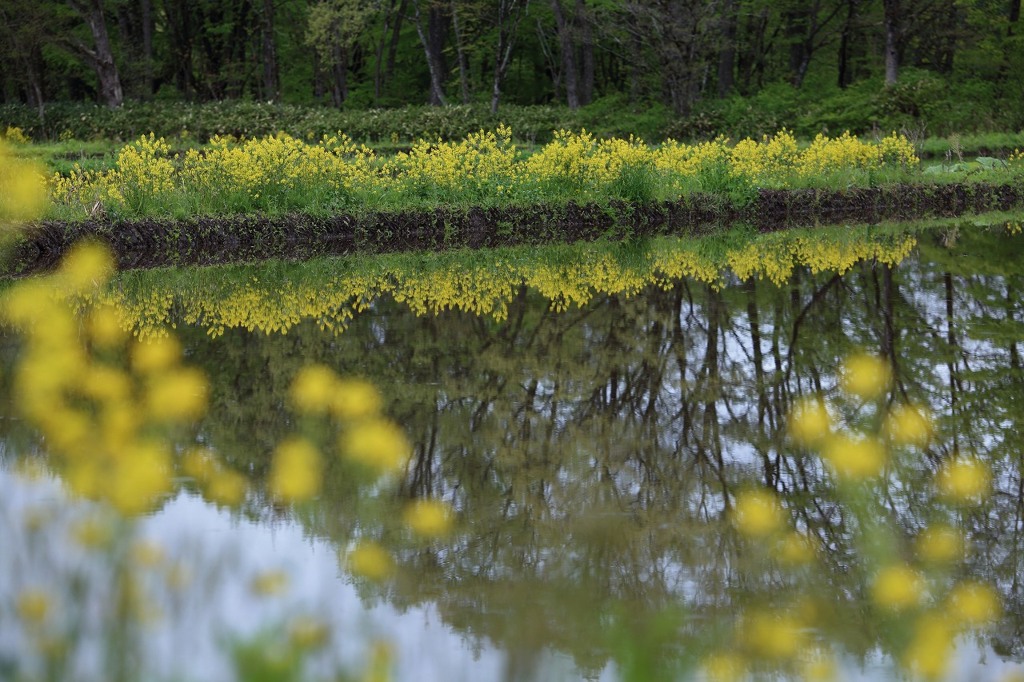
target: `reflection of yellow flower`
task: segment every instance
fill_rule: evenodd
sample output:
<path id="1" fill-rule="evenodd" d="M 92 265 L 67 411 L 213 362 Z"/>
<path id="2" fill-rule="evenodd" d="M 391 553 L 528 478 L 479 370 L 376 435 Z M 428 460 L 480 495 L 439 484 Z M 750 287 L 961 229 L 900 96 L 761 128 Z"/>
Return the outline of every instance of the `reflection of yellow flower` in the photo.
<path id="1" fill-rule="evenodd" d="M 429 499 L 421 499 L 413 502 L 407 507 L 403 515 L 406 524 L 416 534 L 426 538 L 440 537 L 447 534 L 451 529 L 454 523 L 454 516 L 450 506 L 440 501 Z"/>
<path id="2" fill-rule="evenodd" d="M 832 466 L 838 476 L 843 479 L 856 481 L 875 476 L 881 472 L 886 460 L 885 451 L 879 442 L 872 438 L 852 438 L 846 435 L 835 435 L 829 439 L 824 449 L 824 457 Z"/>
<path id="3" fill-rule="evenodd" d="M 737 497 L 732 519 L 738 530 L 749 537 L 761 537 L 775 532 L 783 527 L 785 520 L 784 514 L 775 496 L 764 490 L 750 490 L 740 493 Z"/>
<path id="4" fill-rule="evenodd" d="M 411 449 L 403 431 L 396 425 L 380 418 L 368 421 L 360 421 L 350 426 L 345 432 L 341 440 L 341 451 L 354 461 L 383 473 L 393 472 L 402 469 L 409 457 Z"/>
<path id="5" fill-rule="evenodd" d="M 831 425 L 828 413 L 820 398 L 804 398 L 791 409 L 788 425 L 788 430 L 790 435 L 797 444 L 807 447 L 812 447 L 821 442 L 831 431 Z"/>
<path id="6" fill-rule="evenodd" d="M 893 441 L 899 444 L 923 447 L 927 445 L 933 434 L 933 426 L 932 421 L 926 409 L 908 405 L 902 405 L 894 408 L 888 415 L 886 429 Z"/>
<path id="7" fill-rule="evenodd" d="M 848 393 L 867 400 L 881 396 L 888 387 L 891 381 L 891 369 L 881 357 L 864 353 L 860 353 L 849 356 L 843 364 L 842 375 L 842 387 Z"/>
<path id="8" fill-rule="evenodd" d="M 876 605 L 882 608 L 897 611 L 908 609 L 918 605 L 924 593 L 924 580 L 918 572 L 903 564 L 893 564 L 882 568 L 875 577 L 871 589 L 872 598 Z"/>
<path id="9" fill-rule="evenodd" d="M 937 477 L 937 484 L 942 494 L 956 501 L 976 501 L 988 493 L 991 481 L 991 475 L 987 466 L 978 460 L 970 458 L 961 457 L 948 462 L 939 470 Z"/>
<path id="10" fill-rule="evenodd" d="M 776 549 L 776 554 L 780 561 L 793 566 L 805 564 L 811 561 L 815 555 L 815 549 L 809 538 L 801 533 L 795 531 L 785 534 Z"/>
<path id="11" fill-rule="evenodd" d="M 950 614 L 964 624 L 975 626 L 987 623 L 998 617 L 1001 609 L 998 596 L 992 588 L 987 585 L 973 581 L 969 581 L 958 584 L 949 595 Z"/>
<path id="12" fill-rule="evenodd" d="M 275 451 L 269 479 L 269 486 L 272 493 L 283 500 L 295 502 L 308 499 L 319 493 L 323 468 L 323 463 L 319 452 L 313 444 L 303 438 L 291 438 L 279 444 Z"/>
<path id="13" fill-rule="evenodd" d="M 376 581 L 383 580 L 392 574 L 395 568 L 391 555 L 377 543 L 372 541 L 362 541 L 348 553 L 346 563 L 353 574 Z"/>

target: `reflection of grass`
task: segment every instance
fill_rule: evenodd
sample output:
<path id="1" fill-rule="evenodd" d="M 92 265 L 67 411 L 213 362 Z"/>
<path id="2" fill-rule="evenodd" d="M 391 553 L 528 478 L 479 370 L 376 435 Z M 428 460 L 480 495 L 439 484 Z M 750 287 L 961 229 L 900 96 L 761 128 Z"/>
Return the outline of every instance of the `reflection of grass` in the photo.
<path id="1" fill-rule="evenodd" d="M 663 238 L 635 241 L 437 253 L 401 254 L 321 260 L 300 264 L 274 262 L 253 266 L 131 272 L 120 275 L 116 286 L 99 297 L 121 311 L 123 326 L 146 333 L 163 328 L 173 304 L 179 306 L 185 320 L 206 327 L 213 336 L 236 327 L 272 332 L 285 331 L 303 319 L 314 319 L 322 328 L 340 331 L 371 301 L 382 296 L 393 297 L 420 315 L 456 308 L 500 320 L 506 317 L 509 303 L 522 284 L 548 298 L 555 309 L 584 305 L 597 295 L 616 293 L 634 294 L 651 285 L 662 286 L 684 277 L 717 286 L 732 277 L 766 279 L 781 285 L 796 268 L 843 273 L 864 259 L 894 264 L 906 257 L 916 243 L 912 230 L 859 227 L 825 230 L 797 230 L 756 236 L 743 229 L 698 240 Z"/>

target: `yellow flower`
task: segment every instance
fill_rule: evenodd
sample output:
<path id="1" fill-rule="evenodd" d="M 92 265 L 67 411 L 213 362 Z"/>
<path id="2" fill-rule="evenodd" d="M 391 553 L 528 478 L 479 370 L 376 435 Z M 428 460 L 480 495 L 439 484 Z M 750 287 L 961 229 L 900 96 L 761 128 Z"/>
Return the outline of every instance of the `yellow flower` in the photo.
<path id="1" fill-rule="evenodd" d="M 149 374 L 165 370 L 176 364 L 181 356 L 181 346 L 175 338 L 168 336 L 163 336 L 144 340 L 137 340 L 132 349 L 132 366 L 135 371 L 144 374 Z"/>
<path id="2" fill-rule="evenodd" d="M 293 381 L 290 394 L 293 405 L 301 412 L 318 413 L 326 411 L 331 404 L 334 397 L 338 379 L 333 370 L 323 365 L 311 365 L 301 369 Z"/>
<path id="3" fill-rule="evenodd" d="M 783 536 L 776 548 L 776 555 L 781 562 L 793 566 L 804 565 L 815 558 L 815 549 L 809 538 L 801 533 L 794 531 Z"/>
<path id="4" fill-rule="evenodd" d="M 272 596 L 283 593 L 288 587 L 289 579 L 287 573 L 279 571 L 268 571 L 260 573 L 254 576 L 250 584 L 250 590 L 255 594 L 261 596 Z"/>
<path id="5" fill-rule="evenodd" d="M 828 439 L 825 446 L 823 456 L 831 465 L 839 478 L 852 481 L 857 481 L 876 476 L 881 473 L 886 461 L 885 450 L 877 440 L 867 437 L 855 439 L 843 434 L 838 434 Z"/>
<path id="6" fill-rule="evenodd" d="M 389 577 L 395 570 L 394 562 L 390 554 L 381 546 L 377 543 L 372 541 L 361 541 L 347 553 L 346 562 L 348 569 L 354 574 L 375 581 L 380 581 Z"/>
<path id="7" fill-rule="evenodd" d="M 292 621 L 289 627 L 289 639 L 293 646 L 306 651 L 320 649 L 328 642 L 330 635 L 330 627 L 322 621 L 308 617 L 301 617 Z"/>
<path id="8" fill-rule="evenodd" d="M 358 422 L 348 427 L 341 438 L 341 450 L 343 454 L 354 461 L 383 473 L 395 472 L 404 467 L 411 453 L 411 448 L 402 430 L 392 422 L 382 419 Z"/>
<path id="9" fill-rule="evenodd" d="M 860 353 L 848 357 L 842 367 L 842 387 L 848 393 L 867 400 L 879 397 L 888 389 L 892 379 L 890 366 L 880 357 L 864 353 Z"/>
<path id="10" fill-rule="evenodd" d="M 745 677 L 746 669 L 743 662 L 737 655 L 721 653 L 710 656 L 704 660 L 702 667 L 706 679 L 710 682 L 738 682 Z"/>
<path id="11" fill-rule="evenodd" d="M 21 620 L 32 626 L 38 626 L 46 621 L 51 611 L 51 600 L 48 594 L 39 589 L 26 589 L 19 594 L 17 600 L 17 613 Z"/>
<path id="12" fill-rule="evenodd" d="M 408 505 L 403 515 L 406 525 L 416 534 L 425 538 L 434 538 L 446 535 L 452 528 L 454 524 L 454 515 L 449 505 L 440 501 L 429 499 L 419 499 Z"/>
<path id="13" fill-rule="evenodd" d="M 932 680 L 944 679 L 948 671 L 950 658 L 954 648 L 955 630 L 944 616 L 934 614 L 926 614 L 917 620 L 911 641 L 903 653 L 902 662 L 905 667 L 925 679 Z"/>
<path id="14" fill-rule="evenodd" d="M 339 380 L 336 385 L 334 394 L 330 403 L 330 408 L 333 415 L 341 419 L 350 420 L 362 419 L 377 415 L 381 408 L 382 402 L 380 394 L 372 384 L 366 381 L 349 379 L 351 380 Z"/>
<path id="15" fill-rule="evenodd" d="M 205 489 L 208 498 L 215 503 L 231 507 L 238 506 L 244 500 L 247 489 L 247 479 L 237 471 L 231 470 L 223 470 L 214 472 L 209 479 Z"/>
<path id="16" fill-rule="evenodd" d="M 205 375 L 197 368 L 181 368 L 153 377 L 149 380 L 146 403 L 149 414 L 155 421 L 168 422 L 188 421 L 202 416 L 206 408 L 208 387 Z"/>
<path id="17" fill-rule="evenodd" d="M 118 347 L 125 341 L 126 333 L 122 325 L 118 314 L 112 306 L 96 306 L 91 310 L 88 320 L 88 327 L 90 336 L 94 344 L 100 349 L 109 350 Z"/>
<path id="18" fill-rule="evenodd" d="M 821 443 L 831 432 L 831 422 L 827 411 L 820 398 L 805 398 L 795 404 L 790 413 L 788 427 L 789 434 L 797 444 L 806 447 L 812 447 Z"/>
<path id="19" fill-rule="evenodd" d="M 886 429 L 893 441 L 899 444 L 923 447 L 927 445 L 931 438 L 934 430 L 933 423 L 926 409 L 909 405 L 901 405 L 893 409 L 888 415 Z"/>
<path id="20" fill-rule="evenodd" d="M 171 488 L 171 458 L 163 443 L 140 443 L 117 460 L 107 484 L 110 502 L 124 515 L 136 515 L 149 510 L 158 498 L 169 492 Z"/>
<path id="21" fill-rule="evenodd" d="M 741 639 L 755 656 L 766 659 L 784 660 L 794 658 L 806 644 L 805 630 L 800 622 L 790 614 L 758 611 L 748 615 L 741 627 Z"/>
<path id="22" fill-rule="evenodd" d="M 9 222 L 21 222 L 39 218 L 45 210 L 48 200 L 45 177 L 40 167 L 34 163 L 22 160 L 8 150 L 8 146 L 0 141 L 0 225 Z"/>
<path id="23" fill-rule="evenodd" d="M 918 572 L 903 564 L 893 564 L 882 568 L 874 578 L 871 589 L 872 599 L 878 607 L 894 611 L 901 611 L 917 606 L 923 597 L 925 586 L 923 578 Z"/>
<path id="24" fill-rule="evenodd" d="M 959 584 L 953 588 L 948 600 L 950 613 L 962 623 L 973 626 L 981 625 L 995 620 L 1000 614 L 1001 609 L 999 599 L 996 593 L 990 586 L 972 581 L 967 581 Z"/>
<path id="25" fill-rule="evenodd" d="M 94 242 L 85 242 L 75 246 L 64 258 L 59 273 L 60 278 L 75 292 L 86 291 L 103 285 L 109 280 L 115 269 L 116 265 L 113 256 L 107 246 Z"/>
<path id="26" fill-rule="evenodd" d="M 760 490 L 751 490 L 740 493 L 737 497 L 732 517 L 732 521 L 740 532 L 750 537 L 762 537 L 776 532 L 783 528 L 785 521 L 785 515 L 774 495 L 766 491 Z"/>
<path id="27" fill-rule="evenodd" d="M 978 501 L 990 491 L 991 476 L 988 466 L 976 459 L 960 457 L 946 463 L 939 471 L 937 475 L 937 482 L 940 492 L 945 496 L 959 502 Z"/>
<path id="28" fill-rule="evenodd" d="M 305 439 L 294 437 L 279 444 L 275 451 L 269 478 L 269 487 L 272 494 L 286 501 L 297 502 L 306 500 L 316 495 L 320 491 L 323 468 L 323 463 L 320 454 L 315 446 Z"/>

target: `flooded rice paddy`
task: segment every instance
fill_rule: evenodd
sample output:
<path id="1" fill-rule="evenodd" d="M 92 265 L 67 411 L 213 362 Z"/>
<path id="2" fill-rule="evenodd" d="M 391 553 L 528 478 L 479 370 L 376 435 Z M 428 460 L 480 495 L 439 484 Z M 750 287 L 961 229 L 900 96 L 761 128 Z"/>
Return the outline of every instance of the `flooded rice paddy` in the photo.
<path id="1" fill-rule="evenodd" d="M 166 445 L 162 479 L 140 506 L 130 494 L 85 480 L 68 435 L 70 422 L 49 423 L 25 377 L 37 332 L 15 333 L 10 304 L 0 354 L 3 400 L 0 431 L 0 679 L 357 680 L 1022 679 L 1024 647 L 1024 434 L 1024 242 L 1017 222 L 998 221 L 895 232 L 862 229 L 698 242 L 672 240 L 123 273 L 105 287 L 81 287 L 63 297 L 80 326 L 86 360 L 145 372 L 136 340 L 117 340 L 128 354 L 101 348 L 97 309 L 115 311 L 119 326 L 146 339 L 176 337 L 182 366 L 201 371 L 202 410 L 171 390 L 157 403 L 152 379 L 138 381 L 148 411 L 132 429 Z M 404 434 L 395 463 L 351 456 L 352 437 L 366 403 Z M 338 384 L 358 377 L 366 400 L 319 411 L 294 382 L 311 365 Z M 106 388 L 92 387 L 64 406 L 107 437 Z M 313 482 L 282 467 L 297 433 L 319 451 Z M 127 481 L 133 492 L 152 481 L 140 473 Z"/>

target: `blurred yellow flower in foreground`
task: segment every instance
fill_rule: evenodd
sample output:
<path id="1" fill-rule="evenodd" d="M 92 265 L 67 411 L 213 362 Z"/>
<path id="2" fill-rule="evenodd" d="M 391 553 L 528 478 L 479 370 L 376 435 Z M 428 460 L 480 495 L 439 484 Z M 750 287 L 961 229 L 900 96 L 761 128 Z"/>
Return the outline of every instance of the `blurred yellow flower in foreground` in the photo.
<path id="1" fill-rule="evenodd" d="M 783 612 L 756 611 L 748 615 L 741 625 L 741 639 L 749 650 L 757 657 L 772 660 L 793 659 L 806 645 L 806 630 L 794 615 Z"/>
<path id="2" fill-rule="evenodd" d="M 446 535 L 452 528 L 454 524 L 454 515 L 450 506 L 443 502 L 430 499 L 419 499 L 409 504 L 402 515 L 407 526 L 416 534 L 425 538 L 434 538 Z"/>
<path id="3" fill-rule="evenodd" d="M 913 637 L 903 654 L 902 661 L 904 666 L 922 678 L 930 680 L 942 679 L 946 676 L 954 646 L 956 632 L 946 618 L 936 614 L 925 614 L 916 621 Z"/>
<path id="4" fill-rule="evenodd" d="M 174 337 L 166 336 L 136 340 L 131 350 L 132 366 L 135 371 L 144 374 L 156 373 L 170 368 L 179 362 L 181 355 L 181 347 L 179 343 Z"/>
<path id="5" fill-rule="evenodd" d="M 750 537 L 761 537 L 777 532 L 784 526 L 785 516 L 779 502 L 773 494 L 762 490 L 750 490 L 738 494 L 732 516 L 732 521 L 740 532 Z"/>
<path id="6" fill-rule="evenodd" d="M 196 368 L 180 368 L 153 378 L 147 386 L 146 405 L 152 419 L 161 422 L 174 422 L 187 421 L 200 417 L 205 412 L 209 388 L 204 373 Z"/>
<path id="7" fill-rule="evenodd" d="M 936 480 L 940 493 L 958 502 L 978 501 L 988 493 L 991 485 L 991 474 L 987 466 L 978 460 L 972 458 L 960 457 L 945 463 L 939 471 Z"/>
<path id="8" fill-rule="evenodd" d="M 710 682 L 737 682 L 745 677 L 746 669 L 742 660 L 736 655 L 721 653 L 710 656 L 704 660 L 702 667 L 706 679 Z"/>
<path id="9" fill-rule="evenodd" d="M 351 424 L 341 436 L 340 447 L 343 454 L 354 461 L 382 473 L 396 472 L 404 467 L 411 453 L 411 447 L 403 431 L 396 425 L 384 419 L 375 419 L 368 421 L 362 421 Z"/>
<path id="10" fill-rule="evenodd" d="M 925 529 L 920 533 L 915 544 L 916 554 L 923 561 L 930 563 L 948 563 L 955 560 L 961 556 L 965 548 L 964 536 L 957 530 L 948 526 L 938 524 Z"/>
<path id="11" fill-rule="evenodd" d="M 891 409 L 886 422 L 886 430 L 892 440 L 898 444 L 925 447 L 933 436 L 934 428 L 930 415 L 926 409 L 910 405 L 901 405 Z"/>
<path id="12" fill-rule="evenodd" d="M 969 581 L 958 584 L 954 587 L 948 598 L 949 610 L 952 616 L 967 625 L 978 626 L 989 622 L 997 618 L 1001 611 L 999 598 L 995 591 L 990 586 L 974 581 Z"/>
<path id="13" fill-rule="evenodd" d="M 116 264 L 109 248 L 97 242 L 87 241 L 75 245 L 63 259 L 58 275 L 61 281 L 73 292 L 82 292 L 102 286 L 108 282 L 116 269 Z"/>
<path id="14" fill-rule="evenodd" d="M 817 445 L 831 433 L 831 421 L 824 404 L 819 397 L 809 397 L 801 400 L 795 404 L 789 415 L 788 430 L 791 437 L 797 444 L 806 447 L 813 447 Z"/>
<path id="15" fill-rule="evenodd" d="M 887 390 L 892 380 L 891 369 L 884 359 L 878 356 L 865 353 L 858 353 L 848 357 L 843 364 L 841 383 L 843 390 L 850 394 L 867 400 L 879 397 Z"/>
<path id="16" fill-rule="evenodd" d="M 378 543 L 371 541 L 362 541 L 350 550 L 345 558 L 345 563 L 350 571 L 355 575 L 376 581 L 384 580 L 394 572 L 395 568 L 394 562 L 390 554 Z"/>
<path id="17" fill-rule="evenodd" d="M 23 591 L 18 595 L 16 608 L 19 618 L 27 624 L 38 626 L 47 620 L 52 608 L 50 596 L 40 589 L 28 589 Z"/>
<path id="18" fill-rule="evenodd" d="M 321 455 L 312 443 L 302 438 L 294 437 L 279 444 L 275 451 L 269 478 L 269 487 L 272 494 L 285 501 L 292 502 L 304 501 L 316 495 L 320 490 L 323 467 Z"/>
<path id="19" fill-rule="evenodd" d="M 326 411 L 333 400 L 338 379 L 334 371 L 324 365 L 314 364 L 302 368 L 298 373 L 292 383 L 290 395 L 293 404 L 300 412 L 315 413 L 321 413 Z"/>
<path id="20" fill-rule="evenodd" d="M 339 419 L 350 420 L 364 419 L 378 414 L 382 406 L 381 396 L 376 387 L 366 381 L 358 379 L 347 379 L 337 381 L 335 393 L 331 400 L 330 407 L 332 414 Z"/>
<path id="21" fill-rule="evenodd" d="M 840 434 L 830 438 L 825 446 L 823 456 L 830 463 L 838 477 L 846 480 L 857 481 L 876 476 L 880 474 L 886 462 L 886 454 L 882 444 L 872 437 L 856 438 Z"/>
<path id="22" fill-rule="evenodd" d="M 283 593 L 288 587 L 289 579 L 287 573 L 279 570 L 272 570 L 256 574 L 250 583 L 250 590 L 255 594 L 261 596 L 272 596 Z"/>
<path id="23" fill-rule="evenodd" d="M 905 564 L 893 564 L 882 568 L 874 578 L 871 588 L 871 595 L 873 600 L 878 607 L 894 611 L 900 611 L 915 607 L 919 604 L 924 594 L 925 584 L 922 575 Z"/>
<path id="24" fill-rule="evenodd" d="M 41 217 L 48 203 L 48 193 L 45 177 L 40 167 L 36 164 L 18 157 L 4 141 L 0 140 L 0 226 L 10 223 L 16 223 L 35 219 Z"/>

